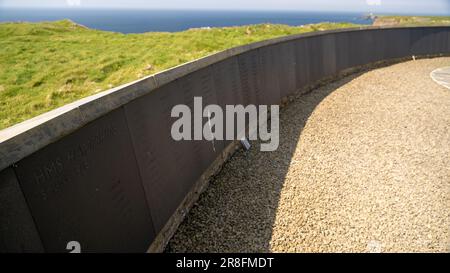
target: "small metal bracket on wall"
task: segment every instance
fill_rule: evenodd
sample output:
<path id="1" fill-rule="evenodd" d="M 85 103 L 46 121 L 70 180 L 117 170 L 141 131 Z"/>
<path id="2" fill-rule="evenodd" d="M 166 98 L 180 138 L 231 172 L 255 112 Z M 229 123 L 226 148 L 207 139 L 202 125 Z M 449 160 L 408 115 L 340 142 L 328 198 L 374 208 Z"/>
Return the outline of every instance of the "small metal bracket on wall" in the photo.
<path id="1" fill-rule="evenodd" d="M 249 150 L 251 146 L 248 140 L 244 137 L 240 140 L 242 146 L 243 146 L 245 150 Z"/>

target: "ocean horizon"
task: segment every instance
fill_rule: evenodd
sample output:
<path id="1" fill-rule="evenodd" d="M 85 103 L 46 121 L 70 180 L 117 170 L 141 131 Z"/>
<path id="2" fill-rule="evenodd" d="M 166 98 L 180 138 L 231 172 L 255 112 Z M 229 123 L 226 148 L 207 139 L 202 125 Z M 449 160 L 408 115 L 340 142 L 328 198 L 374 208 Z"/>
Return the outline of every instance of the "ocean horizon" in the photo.
<path id="1" fill-rule="evenodd" d="M 366 13 L 324 12 L 300 11 L 252 11 L 196 10 L 143 10 L 127 9 L 123 10 L 115 9 L 29 9 L 6 8 L 8 9 L 0 9 L 0 22 L 17 22 L 24 21 L 28 22 L 51 21 L 69 19 L 77 23 L 93 29 L 125 33 L 164 32 L 176 32 L 194 28 L 217 27 L 225 27 L 258 24 L 268 23 L 275 24 L 282 24 L 294 26 L 324 22 L 346 22 L 358 24 L 372 24 L 372 20 L 365 17 Z"/>

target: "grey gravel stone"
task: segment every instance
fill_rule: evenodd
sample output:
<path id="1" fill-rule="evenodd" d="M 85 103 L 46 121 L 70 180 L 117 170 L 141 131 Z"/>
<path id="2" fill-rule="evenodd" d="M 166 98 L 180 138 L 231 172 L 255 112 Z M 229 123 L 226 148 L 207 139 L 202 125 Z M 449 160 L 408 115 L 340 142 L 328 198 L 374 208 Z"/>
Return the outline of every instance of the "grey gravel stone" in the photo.
<path id="1" fill-rule="evenodd" d="M 226 164 L 197 202 L 167 246 L 166 252 L 419 252 L 450 252 L 450 91 L 436 83 L 429 77 L 431 70 L 450 65 L 450 57 L 411 61 L 350 76 L 300 97 L 282 110 L 280 120 L 280 148 L 274 152 L 259 152 L 259 144 L 253 141 L 251 150 L 237 152 Z"/>

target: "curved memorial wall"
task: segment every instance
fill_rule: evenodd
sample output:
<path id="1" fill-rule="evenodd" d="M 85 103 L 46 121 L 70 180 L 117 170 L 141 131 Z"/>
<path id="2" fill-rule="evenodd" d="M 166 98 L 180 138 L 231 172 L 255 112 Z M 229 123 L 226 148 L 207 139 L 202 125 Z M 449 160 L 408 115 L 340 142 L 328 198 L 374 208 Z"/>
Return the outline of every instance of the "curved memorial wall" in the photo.
<path id="1" fill-rule="evenodd" d="M 230 105 L 243 104 L 267 105 L 280 104 L 283 99 L 316 82 L 348 69 L 381 61 L 450 53 L 450 27 L 374 28 L 363 28 L 320 32 L 283 37 L 230 49 L 180 66 L 78 101 L 6 129 L 0 132 L 0 252 L 68 252 L 68 242 L 78 241 L 82 252 L 141 252 L 161 250 L 208 179 L 232 151 L 233 143 L 229 141 L 217 141 L 213 150 L 209 141 L 174 141 L 171 136 L 171 125 L 176 119 L 170 116 L 173 105 L 181 104 L 192 105 L 194 96 L 201 96 L 204 104 Z"/>

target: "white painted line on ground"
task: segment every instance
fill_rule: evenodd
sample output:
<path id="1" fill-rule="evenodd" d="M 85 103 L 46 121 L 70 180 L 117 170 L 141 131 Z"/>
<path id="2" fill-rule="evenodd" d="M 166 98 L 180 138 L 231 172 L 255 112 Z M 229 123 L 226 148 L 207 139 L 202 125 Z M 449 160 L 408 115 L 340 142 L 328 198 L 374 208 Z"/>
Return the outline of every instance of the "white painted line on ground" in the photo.
<path id="1" fill-rule="evenodd" d="M 430 73 L 430 77 L 437 83 L 449 89 L 450 89 L 450 67 L 443 67 L 434 70 Z"/>

